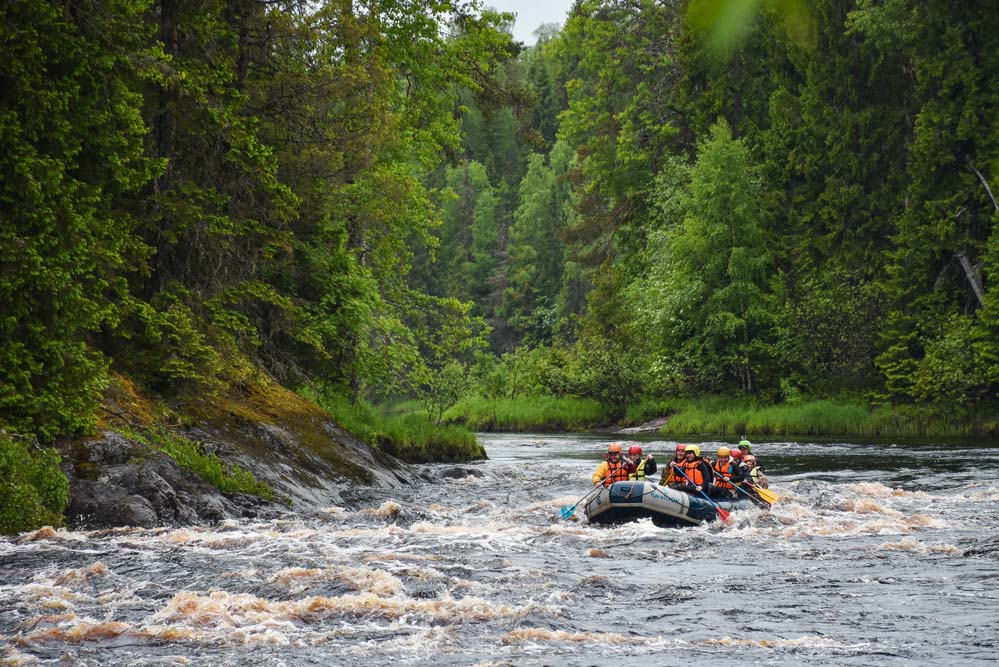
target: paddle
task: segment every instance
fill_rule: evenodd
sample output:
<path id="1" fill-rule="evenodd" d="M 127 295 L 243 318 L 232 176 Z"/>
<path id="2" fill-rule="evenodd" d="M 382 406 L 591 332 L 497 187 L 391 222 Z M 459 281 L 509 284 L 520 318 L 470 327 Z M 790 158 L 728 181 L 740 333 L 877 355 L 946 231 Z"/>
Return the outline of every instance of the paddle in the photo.
<path id="1" fill-rule="evenodd" d="M 718 504 L 713 501 L 702 491 L 697 492 L 710 504 L 714 507 L 720 519 L 724 522 L 728 522 L 729 518 L 729 512 L 720 507 Z M 675 467 L 675 468 L 690 484 L 696 488 L 697 485 L 691 480 L 679 466 Z"/>
<path id="2" fill-rule="evenodd" d="M 780 498 L 779 494 L 776 493 L 763 488 L 746 481 L 745 483 L 749 485 L 763 500 L 771 504 L 776 503 Z"/>
<path id="3" fill-rule="evenodd" d="M 591 490 L 572 505 L 561 507 L 560 514 L 562 519 L 568 519 L 572 517 L 577 506 L 596 491 L 602 488 L 604 482 L 614 474 L 617 470 L 617 468 L 613 469 L 602 479 Z"/>
<path id="4" fill-rule="evenodd" d="M 761 499 L 769 504 L 773 504 L 773 502 L 766 499 L 760 491 L 766 491 L 744 480 L 744 483 L 748 485 L 756 491 L 760 498 L 755 497 L 736 483 L 732 482 L 731 478 L 720 474 L 717 475 L 727 482 L 728 482 L 736 489 L 751 499 L 755 503 Z M 775 493 L 770 495 L 780 498 Z"/>

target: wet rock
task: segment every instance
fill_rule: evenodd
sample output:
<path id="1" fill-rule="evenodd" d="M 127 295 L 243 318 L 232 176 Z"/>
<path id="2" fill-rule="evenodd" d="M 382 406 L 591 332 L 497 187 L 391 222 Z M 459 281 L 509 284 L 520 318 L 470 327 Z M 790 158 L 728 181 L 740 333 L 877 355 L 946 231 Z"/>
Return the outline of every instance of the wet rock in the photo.
<path id="1" fill-rule="evenodd" d="M 71 499 L 66 513 L 69 524 L 74 527 L 97 528 L 123 526 L 189 525 L 245 516 L 248 509 L 259 516 L 264 501 L 252 503 L 242 496 L 235 500 L 229 499 L 191 470 L 178 465 L 166 455 L 158 452 L 145 451 L 142 458 L 123 464 L 106 466 L 97 480 L 71 477 Z"/>
<path id="2" fill-rule="evenodd" d="M 473 477 L 480 478 L 484 477 L 484 473 L 476 468 L 460 467 L 454 467 L 452 468 L 445 469 L 439 472 L 439 477 L 450 479 L 460 479 L 468 477 Z"/>
<path id="3" fill-rule="evenodd" d="M 977 556 L 984 556 L 988 557 L 999 558 L 999 539 L 990 539 L 975 544 L 972 548 L 966 549 L 963 553 L 964 557 Z"/>
<path id="4" fill-rule="evenodd" d="M 661 427 L 665 426 L 669 422 L 670 416 L 662 416 L 649 421 L 635 427 L 631 427 L 618 430 L 615 433 L 622 434 L 657 433 Z"/>
<path id="5" fill-rule="evenodd" d="M 77 443 L 77 460 L 81 463 L 112 465 L 126 464 L 139 446 L 134 442 L 115 432 L 106 432 L 101 439 Z"/>
<path id="6" fill-rule="evenodd" d="M 88 480 L 74 480 L 71 484 L 71 498 L 69 506 L 66 511 L 67 521 L 74 528 L 106 527 L 128 525 L 132 526 L 151 527 L 158 523 L 158 517 L 150 502 L 141 496 L 127 493 L 124 489 L 105 483 Z"/>

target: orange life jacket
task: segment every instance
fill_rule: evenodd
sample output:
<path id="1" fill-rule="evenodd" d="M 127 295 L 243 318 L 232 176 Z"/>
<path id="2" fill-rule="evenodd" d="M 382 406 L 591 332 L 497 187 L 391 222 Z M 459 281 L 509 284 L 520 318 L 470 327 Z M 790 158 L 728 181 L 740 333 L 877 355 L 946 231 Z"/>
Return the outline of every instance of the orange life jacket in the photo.
<path id="1" fill-rule="evenodd" d="M 722 476 L 729 477 L 733 474 L 734 470 L 731 460 L 722 465 L 721 466 L 717 460 L 712 467 L 716 473 L 714 484 L 716 488 L 727 489 L 733 489 L 733 485 L 729 482 L 725 480 Z"/>
<path id="2" fill-rule="evenodd" d="M 681 475 L 675 471 L 671 464 L 682 465 L 682 461 L 674 457 L 667 465 L 667 470 L 664 471 L 663 479 L 662 483 L 669 484 L 676 484 L 685 483 L 685 481 Z"/>
<path id="3" fill-rule="evenodd" d="M 701 458 L 696 458 L 692 461 L 684 461 L 681 467 L 684 473 L 695 486 L 704 486 L 704 478 L 699 466 L 702 460 Z M 689 483 L 681 474 L 680 479 L 685 483 Z"/>
<path id="4" fill-rule="evenodd" d="M 629 478 L 629 474 L 623 461 L 616 467 L 608 461 L 608 477 L 603 481 L 604 486 L 610 486 L 614 483 L 620 481 L 627 481 Z"/>

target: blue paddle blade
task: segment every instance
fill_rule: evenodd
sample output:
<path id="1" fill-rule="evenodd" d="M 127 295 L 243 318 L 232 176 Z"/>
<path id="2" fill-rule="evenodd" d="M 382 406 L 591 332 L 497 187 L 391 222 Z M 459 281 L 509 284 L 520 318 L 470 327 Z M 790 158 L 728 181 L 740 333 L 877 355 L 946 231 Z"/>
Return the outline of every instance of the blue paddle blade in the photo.
<path id="1" fill-rule="evenodd" d="M 570 518 L 574 513 L 575 509 L 575 505 L 573 506 L 563 506 L 561 509 L 561 518 L 566 519 Z"/>

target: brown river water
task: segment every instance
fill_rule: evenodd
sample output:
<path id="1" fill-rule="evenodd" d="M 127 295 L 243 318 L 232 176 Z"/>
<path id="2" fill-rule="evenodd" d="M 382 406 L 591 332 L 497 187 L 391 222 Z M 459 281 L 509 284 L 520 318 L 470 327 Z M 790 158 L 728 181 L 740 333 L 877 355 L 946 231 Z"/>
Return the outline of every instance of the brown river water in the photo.
<path id="1" fill-rule="evenodd" d="M 561 520 L 558 509 L 582 497 L 608 438 L 565 435 L 483 434 L 489 460 L 458 468 L 471 474 L 451 480 L 455 466 L 440 466 L 441 483 L 373 494 L 355 506 L 324 508 L 269 522 L 233 521 L 210 527 L 73 531 L 45 529 L 0 541 L 0 665 L 217 665 L 238 667 L 318 665 L 714 665 L 979 665 L 999 662 L 999 481 L 999 447 L 994 443 L 879 444 L 767 442 L 753 443 L 781 500 L 773 509 L 732 512 L 732 522 L 679 529 L 657 529 L 649 520 L 615 527 L 589 526 L 579 505 L 575 520 Z M 640 442 L 662 462 L 676 443 L 646 438 Z"/>

